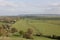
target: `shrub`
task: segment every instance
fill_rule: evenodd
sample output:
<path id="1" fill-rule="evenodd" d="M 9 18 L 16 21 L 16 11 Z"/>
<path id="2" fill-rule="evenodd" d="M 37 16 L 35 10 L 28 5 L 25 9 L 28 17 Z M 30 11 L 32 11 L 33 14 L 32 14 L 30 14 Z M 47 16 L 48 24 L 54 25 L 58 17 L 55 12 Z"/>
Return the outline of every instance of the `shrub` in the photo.
<path id="1" fill-rule="evenodd" d="M 24 31 L 20 30 L 22 31 L 19 31 L 19 34 L 22 35 L 24 34 Z"/>
<path id="2" fill-rule="evenodd" d="M 0 27 L 0 37 L 2 34 L 2 27 Z"/>
<path id="3" fill-rule="evenodd" d="M 33 30 L 30 28 L 28 28 L 27 33 L 32 34 L 33 34 Z"/>
<path id="4" fill-rule="evenodd" d="M 11 33 L 13 33 L 17 32 L 17 29 L 15 28 L 11 28 Z"/>
<path id="5" fill-rule="evenodd" d="M 33 30 L 29 28 L 27 31 L 27 32 L 24 33 L 23 37 L 29 39 L 33 39 L 32 35 L 33 37 Z"/>
<path id="6" fill-rule="evenodd" d="M 16 33 L 13 33 L 12 36 L 16 37 L 20 37 L 20 35 L 17 31 Z"/>
<path id="7" fill-rule="evenodd" d="M 42 33 L 39 32 L 34 35 L 36 36 L 42 36 Z"/>

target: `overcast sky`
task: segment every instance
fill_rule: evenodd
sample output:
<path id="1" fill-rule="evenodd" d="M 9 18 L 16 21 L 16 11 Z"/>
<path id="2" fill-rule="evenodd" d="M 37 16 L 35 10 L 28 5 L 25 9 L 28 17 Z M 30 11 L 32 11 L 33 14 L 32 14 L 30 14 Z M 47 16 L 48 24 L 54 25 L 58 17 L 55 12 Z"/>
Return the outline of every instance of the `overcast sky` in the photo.
<path id="1" fill-rule="evenodd" d="M 12 15 L 25 14 L 60 14 L 60 0 L 0 0 L 0 15 Z"/>

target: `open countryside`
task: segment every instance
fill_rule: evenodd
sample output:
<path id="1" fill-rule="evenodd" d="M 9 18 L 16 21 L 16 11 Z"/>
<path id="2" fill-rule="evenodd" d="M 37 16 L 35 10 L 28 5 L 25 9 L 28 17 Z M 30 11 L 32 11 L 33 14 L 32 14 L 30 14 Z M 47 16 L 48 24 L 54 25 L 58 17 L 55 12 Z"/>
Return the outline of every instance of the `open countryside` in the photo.
<path id="1" fill-rule="evenodd" d="M 55 19 L 54 20 L 50 18 L 49 21 L 48 18 L 44 20 L 44 18 L 40 19 L 35 18 L 34 20 L 33 18 L 27 18 L 27 17 L 16 17 L 16 16 L 15 17 L 4 17 L 0 19 L 0 25 L 1 27 L 0 27 L 0 35 L 2 36 L 0 38 L 2 40 L 3 39 L 3 40 L 59 40 L 60 39 L 60 31 L 59 30 L 60 30 L 60 20 L 55 20 Z M 30 33 L 30 34 L 25 34 L 25 33 Z M 3 30 L 1 31 L 1 30 Z M 1 33 L 3 33 L 1 34 Z M 24 36 L 24 35 L 26 35 Z M 4 20 L 3 19 L 4 19 Z M 2 20 L 3 20 L 3 21 Z M 7 32 L 6 32 L 7 31 Z M 7 35 L 6 35 L 7 34 Z"/>

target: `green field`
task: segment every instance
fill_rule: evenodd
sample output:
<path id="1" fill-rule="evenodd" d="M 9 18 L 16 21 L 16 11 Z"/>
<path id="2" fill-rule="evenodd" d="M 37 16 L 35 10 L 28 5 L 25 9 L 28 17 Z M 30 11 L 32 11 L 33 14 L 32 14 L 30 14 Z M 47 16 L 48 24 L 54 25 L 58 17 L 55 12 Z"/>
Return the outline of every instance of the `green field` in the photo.
<path id="1" fill-rule="evenodd" d="M 19 37 L 6 37 L 4 38 L 0 38 L 0 40 L 31 40 L 33 39 L 27 39 Z M 34 37 L 34 39 L 33 40 L 53 40 L 55 39 L 50 39 L 42 37 Z"/>
<path id="2" fill-rule="evenodd" d="M 54 35 L 52 34 L 59 36 L 60 36 L 60 27 L 59 23 L 60 25 L 60 20 L 38 20 L 26 19 L 20 19 L 20 20 L 16 22 L 16 23 L 11 26 L 14 27 L 18 29 L 18 31 L 21 30 L 25 31 L 29 28 L 32 28 L 34 31 L 34 33 L 39 32 L 40 32 L 44 35 Z M 42 37 L 34 37 L 34 40 L 53 40 L 51 39 L 50 39 Z"/>

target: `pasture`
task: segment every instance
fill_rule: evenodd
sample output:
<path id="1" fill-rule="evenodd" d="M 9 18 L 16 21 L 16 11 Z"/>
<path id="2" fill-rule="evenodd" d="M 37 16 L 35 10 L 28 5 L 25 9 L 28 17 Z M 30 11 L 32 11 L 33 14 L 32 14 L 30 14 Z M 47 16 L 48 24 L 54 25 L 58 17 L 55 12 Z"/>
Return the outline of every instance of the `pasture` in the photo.
<path id="1" fill-rule="evenodd" d="M 54 35 L 52 34 L 59 36 L 60 36 L 60 27 L 59 23 L 60 25 L 60 20 L 38 20 L 26 19 L 21 19 L 14 24 L 11 26 L 17 28 L 18 32 L 20 30 L 26 31 L 29 27 L 30 28 L 34 30 L 34 33 L 39 32 L 43 34 L 44 35 Z M 52 39 L 41 37 L 34 37 L 34 40 L 54 40 Z"/>

